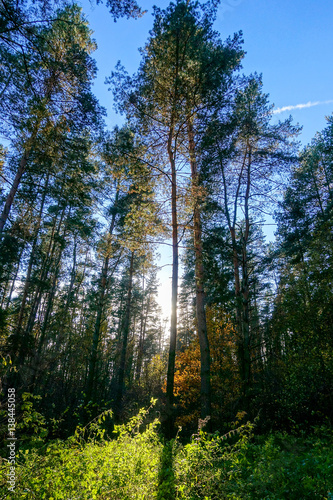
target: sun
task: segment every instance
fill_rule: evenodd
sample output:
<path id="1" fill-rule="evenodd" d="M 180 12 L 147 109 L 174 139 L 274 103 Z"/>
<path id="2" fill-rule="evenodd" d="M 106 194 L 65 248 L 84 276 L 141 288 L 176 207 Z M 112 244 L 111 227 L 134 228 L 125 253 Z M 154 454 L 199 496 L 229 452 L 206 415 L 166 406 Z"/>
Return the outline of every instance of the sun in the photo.
<path id="1" fill-rule="evenodd" d="M 158 289 L 158 292 L 157 301 L 161 308 L 162 312 L 162 318 L 165 319 L 170 319 L 171 315 L 171 278 L 167 277 L 168 278 L 162 277 L 160 279 L 160 285 Z"/>

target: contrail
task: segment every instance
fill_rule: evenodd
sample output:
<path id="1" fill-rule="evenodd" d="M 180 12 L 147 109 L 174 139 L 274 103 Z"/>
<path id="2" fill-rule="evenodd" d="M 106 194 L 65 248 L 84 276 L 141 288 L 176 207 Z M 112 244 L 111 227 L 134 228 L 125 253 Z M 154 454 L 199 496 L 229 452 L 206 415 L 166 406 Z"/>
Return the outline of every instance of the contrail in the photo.
<path id="1" fill-rule="evenodd" d="M 285 111 L 290 111 L 290 110 L 307 108 L 319 105 L 325 104 L 329 104 L 333 103 L 333 100 L 330 100 L 326 101 L 322 101 L 310 102 L 312 101 L 306 102 L 308 103 L 294 105 L 286 106 L 279 108 L 275 109 L 272 114 L 277 114 L 281 113 Z"/>

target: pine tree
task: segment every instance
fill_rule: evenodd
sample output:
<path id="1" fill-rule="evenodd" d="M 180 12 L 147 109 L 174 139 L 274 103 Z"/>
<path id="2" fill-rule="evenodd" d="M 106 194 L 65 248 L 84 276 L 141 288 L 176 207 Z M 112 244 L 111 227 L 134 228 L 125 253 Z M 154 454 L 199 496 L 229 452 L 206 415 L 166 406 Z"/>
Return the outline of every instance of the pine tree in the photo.
<path id="1" fill-rule="evenodd" d="M 200 205 L 202 196 L 199 185 L 196 142 L 204 115 L 213 113 L 214 106 L 225 94 L 233 71 L 238 67 L 242 54 L 239 46 L 240 36 L 236 35 L 233 40 L 227 40 L 224 46 L 212 28 L 215 12 L 214 8 L 179 1 L 163 10 L 155 8 L 155 23 L 149 40 L 142 52 L 143 57 L 138 76 L 132 80 L 125 76 L 120 66 L 111 78 L 120 109 L 125 110 L 132 119 L 137 119 L 150 136 L 149 140 L 153 151 L 159 151 L 162 159 L 156 170 L 163 173 L 170 184 L 171 200 L 173 260 L 171 330 L 166 396 L 167 434 L 172 435 L 172 419 L 173 385 L 177 331 L 177 319 L 179 228 L 178 214 L 179 184 L 180 173 L 185 164 L 189 170 L 192 189 L 193 237 L 196 259 L 197 328 L 201 347 L 202 417 L 210 416 L 210 377 L 209 373 L 210 357 L 205 320 L 203 263 L 202 254 Z"/>
<path id="2" fill-rule="evenodd" d="M 249 405 L 248 396 L 252 378 L 251 369 L 252 346 L 255 341 L 252 335 L 250 323 L 250 285 L 251 235 L 256 234 L 255 227 L 260 226 L 263 217 L 269 214 L 269 208 L 277 202 L 282 176 L 288 174 L 289 168 L 296 160 L 295 147 L 292 141 L 299 128 L 291 126 L 290 119 L 276 125 L 271 125 L 272 108 L 268 103 L 268 96 L 263 94 L 261 79 L 255 75 L 244 81 L 245 85 L 237 90 L 226 115 L 223 109 L 216 114 L 217 119 L 212 121 L 208 129 L 204 144 L 205 150 L 206 175 L 210 178 L 219 179 L 215 196 L 221 197 L 221 209 L 230 234 L 234 280 L 236 321 L 239 341 L 238 348 L 239 366 L 243 389 L 244 405 Z"/>

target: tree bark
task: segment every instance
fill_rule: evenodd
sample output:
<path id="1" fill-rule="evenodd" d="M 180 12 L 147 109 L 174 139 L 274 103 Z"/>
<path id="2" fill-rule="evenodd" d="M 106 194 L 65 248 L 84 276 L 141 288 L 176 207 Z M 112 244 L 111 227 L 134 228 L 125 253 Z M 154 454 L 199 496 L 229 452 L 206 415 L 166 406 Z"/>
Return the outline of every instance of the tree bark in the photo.
<path id="1" fill-rule="evenodd" d="M 149 293 L 146 306 L 144 309 L 144 299 L 142 302 L 141 322 L 140 327 L 140 334 L 138 346 L 137 362 L 136 365 L 135 380 L 140 384 L 140 379 L 141 375 L 143 358 L 144 354 L 144 344 L 146 331 L 146 327 L 149 310 L 150 304 L 150 295 Z"/>
<path id="2" fill-rule="evenodd" d="M 101 274 L 99 296 L 97 314 L 94 328 L 94 332 L 92 342 L 91 354 L 89 362 L 86 390 L 86 403 L 91 400 L 95 378 L 98 345 L 99 343 L 101 332 L 101 326 L 103 317 L 105 298 L 108 282 L 108 275 L 110 256 L 108 249 L 104 260 Z M 114 230 L 116 215 L 116 211 L 114 211 L 111 221 L 108 235 L 110 238 Z M 115 207 L 118 201 L 119 190 L 117 190 L 115 198 Z"/>
<path id="3" fill-rule="evenodd" d="M 130 319 L 132 295 L 132 287 L 134 268 L 134 253 L 132 250 L 130 261 L 129 276 L 128 289 L 126 303 L 125 315 L 123 323 L 123 332 L 122 345 L 120 359 L 120 363 L 118 375 L 118 384 L 116 398 L 116 415 L 119 416 L 122 404 L 122 400 L 124 391 L 125 376 L 126 360 L 127 349 L 130 324 Z"/>
<path id="4" fill-rule="evenodd" d="M 179 264 L 178 247 L 178 232 L 177 209 L 177 181 L 175 159 L 175 155 L 172 149 L 173 127 L 171 123 L 168 140 L 168 153 L 171 170 L 171 183 L 172 187 L 171 192 L 172 229 L 172 251 L 173 255 L 172 268 L 172 286 L 171 309 L 170 341 L 167 374 L 166 401 L 166 410 L 165 433 L 167 438 L 170 439 L 173 433 L 173 407 L 174 393 L 173 395 L 174 385 L 175 359 L 176 355 L 177 327 L 177 307 L 178 285 L 178 268 Z"/>
<path id="5" fill-rule="evenodd" d="M 0 217 L 0 238 L 1 240 L 3 230 L 7 220 L 17 191 L 21 181 L 21 179 L 26 169 L 30 153 L 37 136 L 40 125 L 40 119 L 38 119 L 34 126 L 32 133 L 26 144 L 24 152 L 21 158 L 19 166 L 17 171 L 11 188 L 8 194 L 2 213 Z"/>
<path id="6" fill-rule="evenodd" d="M 244 234 L 242 240 L 242 330 L 243 352 L 243 368 L 242 366 L 243 377 L 242 381 L 243 385 L 243 395 L 246 404 L 248 404 L 248 393 L 251 383 L 251 346 L 249 318 L 249 291 L 248 266 L 247 245 L 250 231 L 249 208 L 249 201 L 251 182 L 251 167 L 252 155 L 251 146 L 247 143 L 248 155 L 247 176 L 246 183 L 245 202 L 244 206 L 245 224 Z"/>
<path id="7" fill-rule="evenodd" d="M 37 248 L 38 235 L 41 224 L 42 216 L 46 195 L 49 179 L 49 175 L 48 173 L 45 183 L 40 207 L 37 219 L 37 224 L 35 230 L 35 234 L 31 251 L 28 265 L 20 308 L 16 326 L 15 337 L 14 345 L 12 350 L 12 354 L 13 360 L 17 354 L 20 347 L 23 325 L 24 316 L 29 289 L 31 282 L 31 277 L 32 269 L 35 257 L 36 248 Z"/>
<path id="8" fill-rule="evenodd" d="M 196 310 L 197 328 L 200 347 L 201 367 L 201 419 L 211 416 L 211 393 L 210 370 L 210 352 L 207 331 L 205 305 L 204 282 L 204 272 L 202 242 L 202 235 L 200 211 L 200 203 L 198 190 L 199 188 L 199 178 L 196 157 L 194 135 L 193 127 L 190 117 L 187 121 L 191 172 L 192 190 L 194 199 L 193 216 L 194 231 L 193 232 L 194 239 L 195 261 L 196 302 Z"/>
<path id="9" fill-rule="evenodd" d="M 23 174 L 24 174 L 29 156 L 29 152 L 26 151 L 22 157 L 15 177 L 11 188 L 6 200 L 0 219 L 0 237 L 2 233 L 5 225 L 9 215 L 14 198 L 21 180 Z"/>

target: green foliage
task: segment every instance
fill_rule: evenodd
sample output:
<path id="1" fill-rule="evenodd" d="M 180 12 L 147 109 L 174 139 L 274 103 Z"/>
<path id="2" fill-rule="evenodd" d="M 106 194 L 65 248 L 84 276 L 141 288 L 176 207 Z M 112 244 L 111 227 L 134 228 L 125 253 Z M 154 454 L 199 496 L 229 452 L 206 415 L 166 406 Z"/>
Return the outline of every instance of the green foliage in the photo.
<path id="1" fill-rule="evenodd" d="M 102 425 L 105 413 L 83 429 L 77 429 L 75 435 L 64 442 L 60 441 L 51 442 L 41 450 L 28 450 L 19 452 L 16 471 L 17 481 L 15 493 L 17 498 L 28 499 L 35 498 L 61 500 L 65 498 L 86 499 L 108 499 L 121 500 L 154 498 L 154 493 L 157 488 L 157 482 L 161 444 L 156 431 L 157 421 L 148 424 L 144 432 L 140 433 L 139 429 L 149 410 L 142 410 L 128 424 L 119 426 L 115 429 L 118 435 L 116 440 L 101 440 L 103 433 Z M 3 479 L 0 491 L 4 491 L 7 487 Z M 8 465 L 3 465 L 4 478 Z"/>
<path id="2" fill-rule="evenodd" d="M 163 444 L 158 433 L 158 419 L 144 426 L 149 411 L 156 401 L 152 400 L 152 406 L 147 410 L 143 409 L 126 424 L 115 426 L 116 439 L 104 439 L 103 423 L 109 412 L 105 412 L 84 428 L 78 428 L 74 436 L 65 441 L 50 442 L 42 448 L 18 451 L 16 469 L 16 498 L 59 500 L 66 498 L 108 500 L 176 500 L 267 499 L 271 500 L 330 499 L 333 491 L 333 463 L 332 430 L 324 427 L 313 429 L 312 434 L 297 437 L 280 432 L 259 437 L 254 435 L 254 424 L 249 422 L 221 437 L 217 432 L 213 435 L 199 430 L 188 444 L 182 446 L 177 438 Z M 9 465 L 4 459 L 1 465 L 3 479 L 0 483 L 0 495 L 6 492 L 6 475 Z M 35 420 L 30 397 L 25 397 L 27 415 L 24 420 L 28 423 Z"/>
<path id="3" fill-rule="evenodd" d="M 274 418 L 280 429 L 288 419 L 292 419 L 299 425 L 310 422 L 312 425 L 331 417 L 333 368 L 332 357 L 332 257 L 332 183 L 333 179 L 332 164 L 333 122 L 331 116 L 326 127 L 304 150 L 297 167 L 293 169 L 289 185 L 284 194 L 284 198 L 276 215 L 278 226 L 276 250 L 273 254 L 275 268 L 279 270 L 279 280 L 271 323 L 270 337 L 267 343 L 268 350 L 272 352 L 269 369 L 274 371 L 267 394 L 266 407 L 270 406 Z M 273 389 L 274 384 L 278 390 Z"/>
<path id="4" fill-rule="evenodd" d="M 126 17 L 127 19 L 132 18 L 136 19 L 141 17 L 148 11 L 142 11 L 135 0 L 121 0 L 123 1 L 115 0 L 106 0 L 106 4 L 110 12 L 113 17 L 115 22 L 118 18 L 122 17 Z M 102 3 L 102 0 L 97 0 L 97 4 Z"/>
<path id="5" fill-rule="evenodd" d="M 333 488 L 332 443 L 332 434 L 320 437 L 310 435 L 305 439 L 298 438 L 281 433 L 271 434 L 266 437 L 254 438 L 252 434 L 252 424 L 247 424 L 239 429 L 239 438 L 235 445 L 229 445 L 225 438 L 215 436 L 210 440 L 207 435 L 201 433 L 188 445 L 179 452 L 176 461 L 178 494 L 177 498 L 189 500 L 202 499 L 208 500 L 233 499 L 303 499 L 328 498 Z"/>
<path id="6" fill-rule="evenodd" d="M 176 490 L 175 486 L 176 476 L 174 468 L 174 460 L 178 447 L 177 435 L 176 439 L 166 442 L 163 448 L 160 461 L 159 480 L 159 484 L 157 494 L 157 500 L 173 500 L 176 496 Z"/>
<path id="7" fill-rule="evenodd" d="M 31 394 L 29 393 L 22 393 L 22 404 L 21 406 L 22 416 L 17 426 L 18 431 L 20 434 L 20 439 L 25 440 L 29 440 L 32 445 L 42 444 L 48 435 L 47 423 L 44 416 L 35 409 L 35 404 L 42 399 L 41 396 Z"/>
<path id="8" fill-rule="evenodd" d="M 203 499 L 233 498 L 226 495 L 231 490 L 230 488 L 233 478 L 237 477 L 237 471 L 246 464 L 245 457 L 245 453 L 248 447 L 250 439 L 252 435 L 253 424 L 249 423 L 234 430 L 223 436 L 217 434 L 210 436 L 206 433 L 200 430 L 197 434 L 192 437 L 192 441 L 179 451 L 176 461 L 176 466 L 178 482 L 178 498 L 186 500 Z M 230 445 L 230 439 L 234 439 L 235 436 L 238 439 L 234 445 Z"/>

